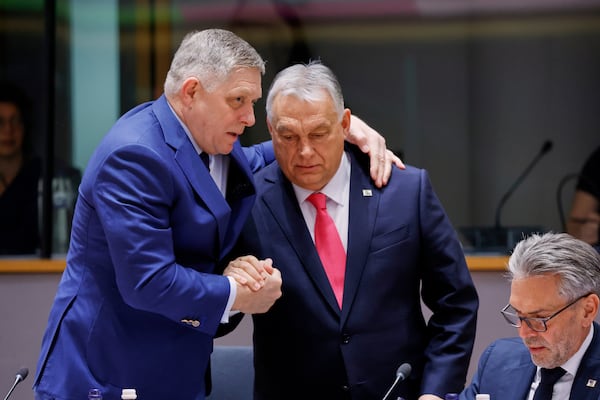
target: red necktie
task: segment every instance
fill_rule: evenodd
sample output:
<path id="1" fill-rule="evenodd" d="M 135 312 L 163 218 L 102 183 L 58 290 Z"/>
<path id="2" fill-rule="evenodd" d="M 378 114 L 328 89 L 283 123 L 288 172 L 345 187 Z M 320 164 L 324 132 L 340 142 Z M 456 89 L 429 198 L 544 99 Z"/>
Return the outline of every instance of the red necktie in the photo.
<path id="1" fill-rule="evenodd" d="M 341 309 L 342 304 L 346 258 L 346 253 L 336 227 L 326 208 L 326 196 L 322 193 L 313 193 L 307 199 L 317 210 L 314 232 L 316 248 L 322 262 L 324 269 L 335 294 L 338 304 Z"/>

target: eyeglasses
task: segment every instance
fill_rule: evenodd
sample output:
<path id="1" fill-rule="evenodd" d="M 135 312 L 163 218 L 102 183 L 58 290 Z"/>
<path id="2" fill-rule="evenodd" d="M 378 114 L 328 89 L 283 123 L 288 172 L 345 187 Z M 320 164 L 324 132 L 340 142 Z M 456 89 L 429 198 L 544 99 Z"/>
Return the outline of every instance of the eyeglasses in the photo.
<path id="1" fill-rule="evenodd" d="M 547 331 L 547 322 L 580 300 L 590 295 L 592 293 L 589 293 L 579 297 L 551 315 L 543 318 L 533 317 L 520 317 L 509 303 L 501 311 L 501 313 L 507 322 L 514 327 L 521 328 L 523 320 L 531 330 L 538 332 L 543 332 Z"/>

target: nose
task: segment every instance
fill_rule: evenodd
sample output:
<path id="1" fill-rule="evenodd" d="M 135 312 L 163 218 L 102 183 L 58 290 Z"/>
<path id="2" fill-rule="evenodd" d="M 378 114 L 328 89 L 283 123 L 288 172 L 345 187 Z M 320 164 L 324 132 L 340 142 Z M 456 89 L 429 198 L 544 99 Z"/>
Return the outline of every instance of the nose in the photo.
<path id="1" fill-rule="evenodd" d="M 241 123 L 247 127 L 252 127 L 255 123 L 255 118 L 254 109 L 251 105 L 249 108 L 245 109 L 241 116 Z"/>
<path id="2" fill-rule="evenodd" d="M 313 151 L 313 149 L 310 143 L 307 139 L 301 139 L 298 144 L 299 148 L 299 154 L 304 157 L 307 157 L 311 155 Z"/>

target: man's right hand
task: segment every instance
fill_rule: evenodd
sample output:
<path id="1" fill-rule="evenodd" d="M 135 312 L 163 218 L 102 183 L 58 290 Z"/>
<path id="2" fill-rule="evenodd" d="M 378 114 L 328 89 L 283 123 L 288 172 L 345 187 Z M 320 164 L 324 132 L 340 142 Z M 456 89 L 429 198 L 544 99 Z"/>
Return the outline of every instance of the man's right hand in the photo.
<path id="1" fill-rule="evenodd" d="M 224 275 L 233 277 L 237 285 L 237 291 L 236 298 L 232 307 L 232 311 L 238 311 L 248 314 L 252 314 L 263 313 L 269 310 L 274 303 L 281 295 L 281 289 L 282 281 L 280 271 L 273 267 L 270 259 L 264 260 L 259 260 L 252 256 L 245 256 L 231 262 L 225 270 Z"/>

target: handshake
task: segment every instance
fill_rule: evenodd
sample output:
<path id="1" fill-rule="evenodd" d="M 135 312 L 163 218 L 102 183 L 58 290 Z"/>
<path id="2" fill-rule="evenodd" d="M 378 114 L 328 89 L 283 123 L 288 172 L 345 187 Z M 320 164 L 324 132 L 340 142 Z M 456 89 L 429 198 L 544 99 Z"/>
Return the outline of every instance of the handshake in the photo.
<path id="1" fill-rule="evenodd" d="M 271 258 L 260 260 L 253 256 L 249 255 L 237 258 L 229 263 L 222 274 L 234 278 L 237 285 L 237 292 L 235 300 L 232 307 L 232 311 L 238 311 L 248 314 L 266 313 L 282 294 L 281 290 L 282 280 L 280 271 L 273 267 Z"/>

